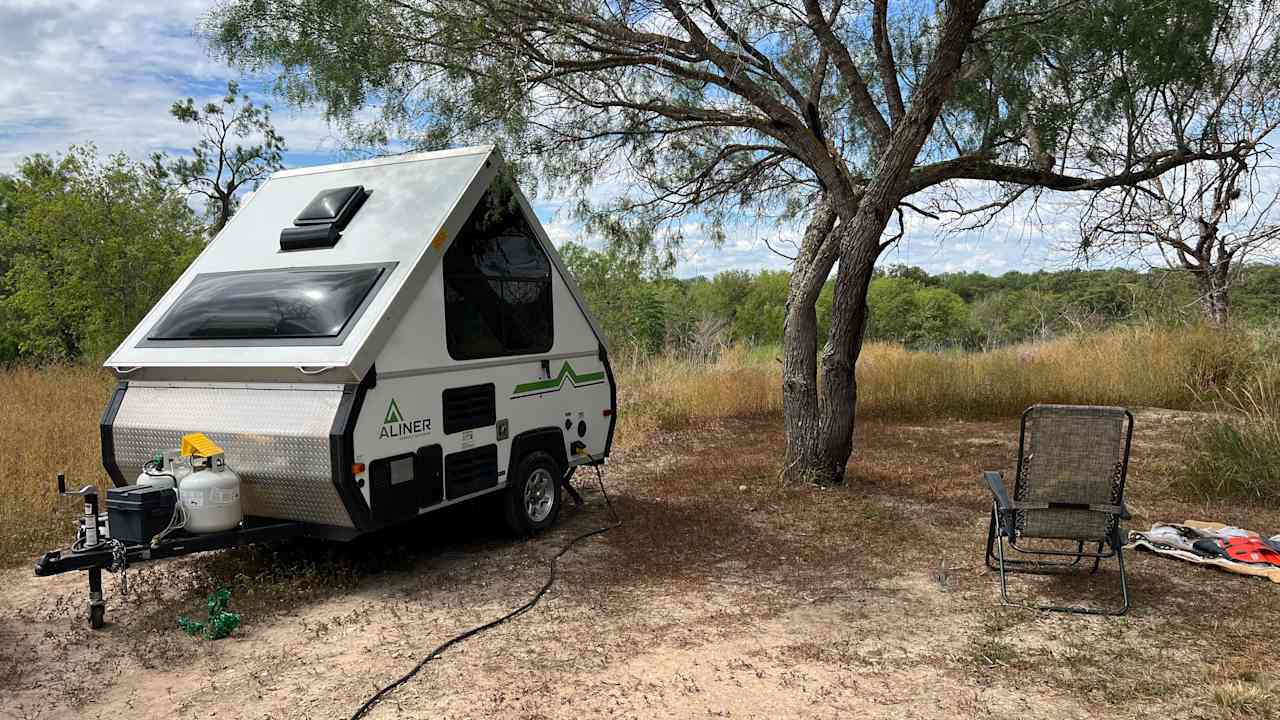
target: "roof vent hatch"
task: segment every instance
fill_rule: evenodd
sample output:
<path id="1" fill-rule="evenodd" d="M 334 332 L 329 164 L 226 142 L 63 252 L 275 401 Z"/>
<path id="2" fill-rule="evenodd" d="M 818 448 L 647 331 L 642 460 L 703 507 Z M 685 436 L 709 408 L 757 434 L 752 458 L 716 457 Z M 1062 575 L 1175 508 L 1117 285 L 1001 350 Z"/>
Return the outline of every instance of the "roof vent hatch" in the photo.
<path id="1" fill-rule="evenodd" d="M 302 211 L 294 220 L 294 226 L 282 230 L 280 236 L 280 251 L 292 251 L 333 247 L 341 237 L 341 232 L 359 209 L 369 194 L 363 186 L 348 186 L 321 191 Z"/>

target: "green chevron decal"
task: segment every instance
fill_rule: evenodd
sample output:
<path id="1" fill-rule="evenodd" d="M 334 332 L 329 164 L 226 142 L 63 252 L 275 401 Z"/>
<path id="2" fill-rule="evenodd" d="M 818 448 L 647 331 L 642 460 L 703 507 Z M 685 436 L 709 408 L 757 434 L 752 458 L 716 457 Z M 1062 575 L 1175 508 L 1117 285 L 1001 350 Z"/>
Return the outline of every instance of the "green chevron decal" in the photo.
<path id="1" fill-rule="evenodd" d="M 575 388 L 603 383 L 605 379 L 605 373 L 601 371 L 581 374 L 576 373 L 568 362 L 565 362 L 556 377 L 520 384 L 513 389 L 513 396 L 545 393 L 558 391 L 562 388 L 566 380 Z"/>

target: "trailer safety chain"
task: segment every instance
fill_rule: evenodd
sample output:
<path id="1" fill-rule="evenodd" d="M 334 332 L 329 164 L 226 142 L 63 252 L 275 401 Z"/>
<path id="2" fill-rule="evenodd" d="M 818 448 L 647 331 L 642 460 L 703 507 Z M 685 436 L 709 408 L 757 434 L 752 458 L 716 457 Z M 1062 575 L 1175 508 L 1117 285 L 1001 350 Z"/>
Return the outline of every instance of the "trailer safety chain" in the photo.
<path id="1" fill-rule="evenodd" d="M 127 600 L 129 592 L 127 570 L 127 557 L 125 544 L 121 541 L 117 539 L 108 540 L 112 554 L 112 562 L 106 569 L 113 574 L 119 573 L 119 587 L 121 598 Z"/>
<path id="2" fill-rule="evenodd" d="M 621 526 L 622 521 L 617 514 L 607 493 L 599 465 L 595 465 L 595 469 L 600 490 L 606 504 L 611 520 L 611 524 L 580 534 L 569 541 L 549 560 L 549 573 L 546 581 L 536 593 L 527 602 L 501 617 L 470 629 L 450 639 L 437 647 L 408 672 L 377 692 L 353 713 L 350 720 L 360 720 L 376 705 L 397 688 L 412 680 L 429 662 L 437 658 L 447 649 L 485 631 L 511 620 L 535 607 L 554 584 L 557 576 L 557 561 L 578 543 L 593 536 L 599 535 Z"/>

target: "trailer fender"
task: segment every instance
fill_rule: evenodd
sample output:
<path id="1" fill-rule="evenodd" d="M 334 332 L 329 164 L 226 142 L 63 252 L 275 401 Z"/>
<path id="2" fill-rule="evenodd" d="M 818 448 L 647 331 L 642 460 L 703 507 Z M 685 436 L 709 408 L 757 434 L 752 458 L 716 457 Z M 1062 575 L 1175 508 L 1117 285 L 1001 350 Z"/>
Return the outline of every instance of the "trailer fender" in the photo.
<path id="1" fill-rule="evenodd" d="M 568 468 L 568 461 L 563 432 L 559 427 L 543 427 L 524 431 L 513 438 L 508 466 L 507 481 L 511 481 L 521 459 L 530 452 L 540 450 L 548 452 L 559 463 L 562 470 Z"/>

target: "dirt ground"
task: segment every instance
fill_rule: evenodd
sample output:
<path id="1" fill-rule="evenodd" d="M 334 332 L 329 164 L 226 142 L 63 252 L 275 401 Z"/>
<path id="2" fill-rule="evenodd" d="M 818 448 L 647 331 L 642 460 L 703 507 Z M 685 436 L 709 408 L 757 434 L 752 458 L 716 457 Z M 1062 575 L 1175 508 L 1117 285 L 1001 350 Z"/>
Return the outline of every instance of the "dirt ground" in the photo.
<path id="1" fill-rule="evenodd" d="M 447 652 L 371 712 L 371 718 L 1017 717 L 1280 718 L 1277 648 L 1280 586 L 1138 553 L 1128 555 L 1134 609 L 1124 618 L 1081 617 L 998 607 L 996 578 L 981 563 L 988 502 L 978 471 L 1009 466 L 1016 448 L 1016 422 L 862 423 L 849 488 L 779 488 L 776 476 L 782 440 L 776 418 L 725 421 L 654 435 L 621 450 L 604 475 L 624 525 L 580 545 L 563 558 L 559 580 L 539 607 Z M 568 538 L 609 521 L 600 492 L 580 473 L 588 504 L 567 510 L 555 531 L 530 541 L 505 540 L 481 508 L 465 509 L 352 547 L 302 543 L 195 557 L 134 570 L 127 604 L 109 578 L 108 628 L 92 633 L 83 622 L 83 575 L 38 579 L 21 567 L 0 571 L 0 718 L 347 718 L 364 700 L 445 639 L 522 604 L 545 580 L 548 560 Z M 1280 513 L 1188 501 L 1170 482 L 1188 417 L 1149 411 L 1139 414 L 1128 493 L 1138 529 L 1156 520 L 1213 519 L 1278 533 Z M 202 595 L 224 583 L 245 622 L 229 639 L 211 642 L 183 635 L 173 618 L 199 609 Z M 1019 579 L 1015 591 L 1070 601 L 1115 602 L 1116 572 L 1107 566 L 1097 577 Z"/>

